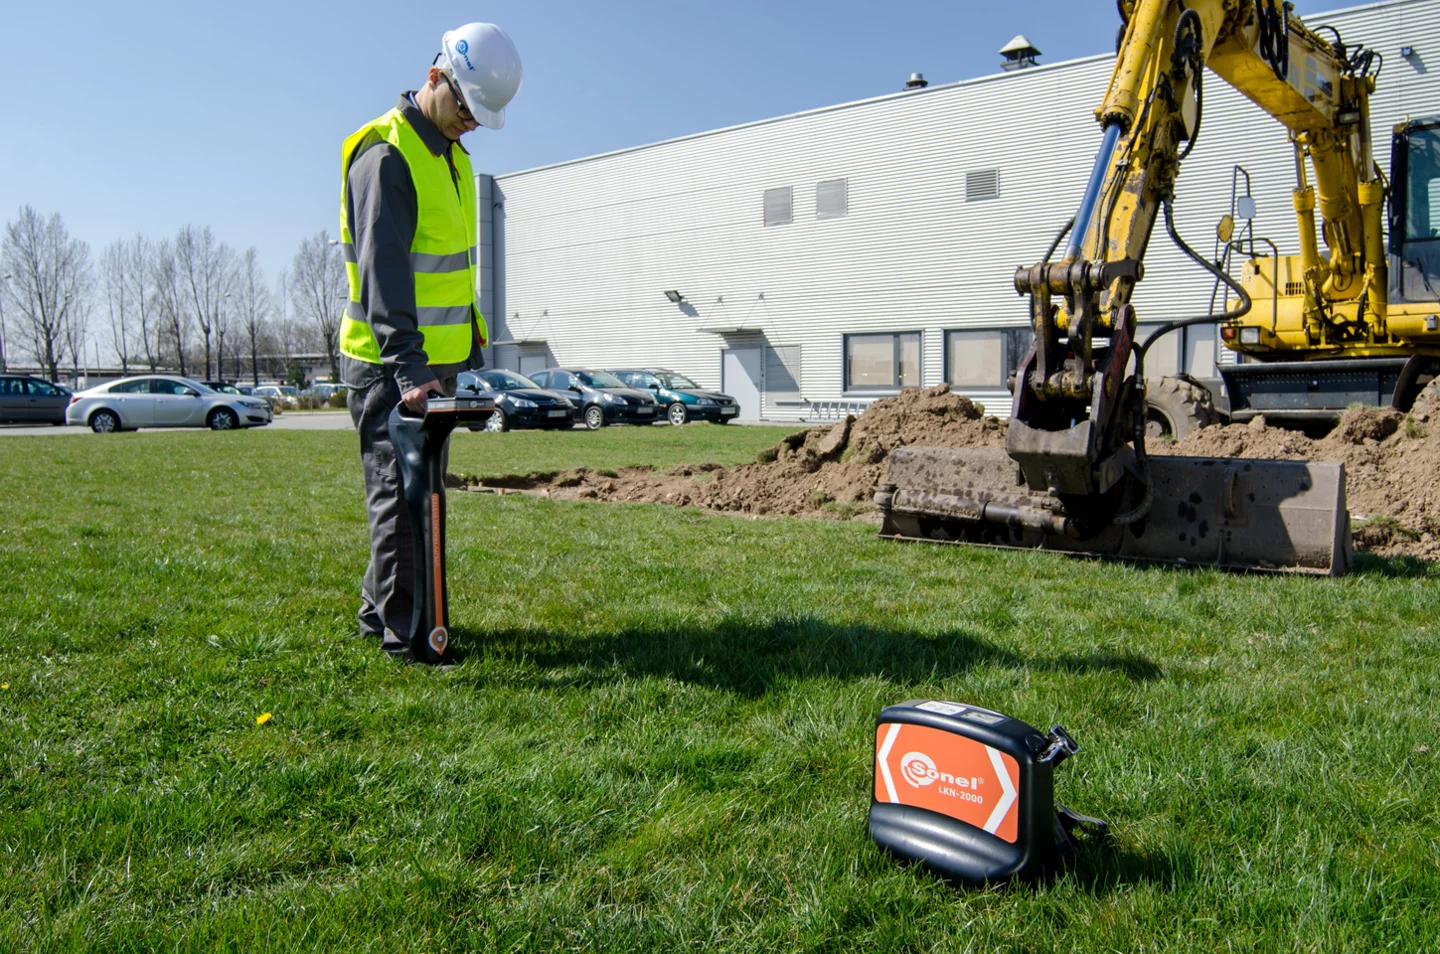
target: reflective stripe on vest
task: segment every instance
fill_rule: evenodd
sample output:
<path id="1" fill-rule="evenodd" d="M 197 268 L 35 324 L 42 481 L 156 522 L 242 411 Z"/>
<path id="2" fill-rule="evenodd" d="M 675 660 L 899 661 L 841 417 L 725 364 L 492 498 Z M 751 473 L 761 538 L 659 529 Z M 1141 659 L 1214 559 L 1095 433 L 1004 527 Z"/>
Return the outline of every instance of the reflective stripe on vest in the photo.
<path id="1" fill-rule="evenodd" d="M 421 326 L 433 326 L 438 327 L 468 324 L 473 318 L 471 306 L 425 306 L 416 308 Z M 359 302 L 353 301 L 347 303 L 344 317 L 356 323 L 368 326 L 368 318 Z"/>
<path id="2" fill-rule="evenodd" d="M 430 253 L 412 252 L 410 258 L 412 269 L 416 272 L 447 272 L 466 269 L 476 262 L 476 249 L 473 247 L 465 252 L 452 253 L 448 255 L 439 255 Z M 357 264 L 357 257 L 353 244 L 347 242 L 339 244 L 345 263 Z"/>
<path id="3" fill-rule="evenodd" d="M 477 269 L 477 227 L 475 182 L 468 156 L 457 147 L 450 150 L 455 166 L 454 178 L 445 156 L 434 156 L 397 108 L 369 123 L 347 138 L 342 149 L 341 249 L 349 282 L 350 300 L 342 317 L 339 338 L 340 350 L 348 356 L 372 363 L 381 363 L 379 347 L 361 303 L 358 261 L 345 210 L 345 192 L 349 166 L 361 144 L 374 135 L 397 147 L 410 172 L 417 199 L 417 225 L 409 256 L 415 280 L 416 314 L 429 364 L 463 363 L 470 355 L 476 321 L 488 341 L 488 329 L 475 301 Z"/>

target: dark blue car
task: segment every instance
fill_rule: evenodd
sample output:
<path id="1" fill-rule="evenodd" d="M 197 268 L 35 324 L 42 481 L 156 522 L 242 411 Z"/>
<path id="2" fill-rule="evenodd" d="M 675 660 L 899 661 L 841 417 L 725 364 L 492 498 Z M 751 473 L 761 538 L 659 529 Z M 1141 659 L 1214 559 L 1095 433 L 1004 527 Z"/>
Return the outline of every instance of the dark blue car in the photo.
<path id="1" fill-rule="evenodd" d="M 552 368 L 538 373 L 533 377 L 541 384 L 553 390 L 572 394 L 572 400 L 581 405 L 580 421 L 593 431 L 609 424 L 649 425 L 654 423 L 659 417 L 660 406 L 652 392 L 628 387 L 606 371 L 580 368 Z"/>
<path id="2" fill-rule="evenodd" d="M 664 369 L 623 369 L 610 371 L 613 375 L 631 387 L 652 392 L 665 410 L 666 416 L 671 424 L 679 425 L 691 420 L 701 420 L 724 424 L 738 415 L 738 402 L 729 395 L 701 388 L 696 382 L 681 374 Z"/>
<path id="3" fill-rule="evenodd" d="M 495 402 L 496 412 L 485 421 L 484 430 L 500 432 L 518 428 L 570 429 L 576 421 L 577 407 L 568 395 L 544 389 L 525 376 L 507 370 L 488 370 L 476 372 L 462 372 L 457 379 L 457 389 L 468 390 L 491 397 Z"/>

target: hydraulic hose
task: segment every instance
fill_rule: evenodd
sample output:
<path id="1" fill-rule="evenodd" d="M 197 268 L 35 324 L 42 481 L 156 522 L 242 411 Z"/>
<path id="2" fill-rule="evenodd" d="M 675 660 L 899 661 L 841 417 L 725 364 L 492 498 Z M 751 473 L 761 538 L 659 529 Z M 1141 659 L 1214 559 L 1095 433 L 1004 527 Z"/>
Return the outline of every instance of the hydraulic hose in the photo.
<path id="1" fill-rule="evenodd" d="M 1144 355 L 1153 342 L 1165 334 L 1177 329 L 1201 324 L 1226 322 L 1242 317 L 1251 310 L 1252 300 L 1243 287 L 1225 272 L 1196 252 L 1186 243 L 1175 228 L 1173 216 L 1173 200 L 1167 197 L 1162 202 L 1167 233 L 1176 246 L 1188 257 L 1236 293 L 1240 303 L 1237 307 L 1218 314 L 1207 314 L 1185 319 L 1180 319 L 1162 324 L 1136 349 L 1137 376 L 1141 376 Z"/>
<path id="2" fill-rule="evenodd" d="M 1278 280 L 1278 264 L 1277 267 L 1277 277 L 1272 283 L 1273 292 L 1272 297 L 1272 312 L 1271 333 L 1275 333 L 1278 326 L 1278 299 L 1279 295 Z M 1250 255 L 1252 260 L 1257 257 L 1253 246 L 1256 241 L 1269 245 L 1272 255 L 1272 259 L 1278 263 L 1279 254 L 1276 244 L 1266 236 L 1252 237 Z M 1224 259 L 1221 264 L 1222 270 L 1228 271 L 1229 256 L 1231 251 L 1246 252 L 1242 242 L 1236 241 L 1227 243 L 1225 247 Z M 1217 279 L 1212 288 L 1210 299 L 1210 309 L 1212 313 L 1215 305 L 1215 296 L 1219 293 L 1221 282 Z"/>
<path id="3" fill-rule="evenodd" d="M 1202 72 L 1196 72 L 1195 77 L 1196 113 L 1194 129 L 1190 131 L 1190 136 L 1184 148 L 1177 157 L 1177 161 L 1182 161 L 1188 157 L 1197 142 L 1203 116 L 1203 93 Z"/>
<path id="4" fill-rule="evenodd" d="M 1277 9 L 1275 0 L 1266 0 L 1257 6 L 1258 30 L 1257 47 L 1262 59 L 1269 64 L 1279 79 L 1288 81 L 1289 53 L 1288 20 L 1283 4 Z"/>
<path id="5" fill-rule="evenodd" d="M 1042 263 L 1048 263 L 1051 259 L 1058 248 L 1060 243 L 1070 231 L 1075 223 L 1075 218 L 1072 216 L 1055 237 L 1042 260 Z"/>
<path id="6" fill-rule="evenodd" d="M 1218 315 L 1208 314 L 1164 323 L 1152 333 L 1134 350 L 1137 385 L 1133 392 L 1136 405 L 1133 415 L 1134 425 L 1133 440 L 1137 462 L 1142 470 L 1145 492 L 1140 502 L 1131 510 L 1117 514 L 1112 519 L 1113 524 L 1122 526 L 1131 524 L 1145 517 L 1154 501 L 1153 480 L 1145 449 L 1144 379 L 1144 357 L 1149 348 L 1158 338 L 1176 329 L 1202 324 L 1227 322 L 1243 316 L 1251 310 L 1252 300 L 1244 288 L 1226 273 L 1194 251 L 1179 234 L 1174 223 L 1172 199 L 1167 198 L 1162 201 L 1167 235 L 1185 255 L 1234 291 L 1240 300 L 1238 306 Z"/>
<path id="7" fill-rule="evenodd" d="M 1177 161 L 1182 161 L 1188 157 L 1197 142 L 1203 115 L 1203 78 L 1204 66 L 1200 59 L 1200 50 L 1203 42 L 1200 16 L 1193 10 L 1187 9 L 1181 15 L 1177 23 L 1173 44 L 1179 56 L 1182 49 L 1189 47 L 1187 64 L 1193 74 L 1196 99 L 1196 114 L 1195 123 L 1185 147 L 1177 157 Z"/>

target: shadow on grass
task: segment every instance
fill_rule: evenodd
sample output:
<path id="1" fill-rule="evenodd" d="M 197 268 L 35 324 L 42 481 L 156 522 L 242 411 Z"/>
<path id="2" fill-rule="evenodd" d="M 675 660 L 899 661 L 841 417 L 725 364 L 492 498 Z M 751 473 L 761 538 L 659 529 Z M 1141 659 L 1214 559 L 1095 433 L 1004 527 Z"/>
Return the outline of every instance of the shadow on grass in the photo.
<path id="1" fill-rule="evenodd" d="M 1067 880 L 1083 893 L 1100 897 L 1138 885 L 1147 884 L 1176 889 L 1193 879 L 1194 867 L 1193 855 L 1184 851 L 1174 858 L 1162 853 L 1142 853 L 1118 847 L 1113 836 L 1092 833 L 1081 835 L 1075 852 L 1061 852 L 1031 876 L 1000 885 L 1002 890 L 1038 894 L 1048 891 L 1059 882 Z M 911 870 L 917 878 L 937 878 L 960 891 L 974 890 L 975 886 L 930 870 L 921 862 L 906 858 L 899 858 L 886 851 L 886 857 L 898 865 Z"/>
<path id="2" fill-rule="evenodd" d="M 1174 888 L 1192 880 L 1194 869 L 1193 858 L 1186 852 L 1172 858 L 1164 854 L 1135 852 L 1116 847 L 1113 838 L 1091 838 L 1082 843 L 1080 849 L 1066 861 L 1062 870 L 1086 893 L 1101 896 L 1139 884 L 1151 884 Z"/>
<path id="3" fill-rule="evenodd" d="M 1440 564 L 1405 556 L 1388 558 L 1369 553 L 1355 553 L 1352 572 L 1363 575 L 1370 575 L 1401 579 L 1436 577 L 1440 579 Z"/>
<path id="4" fill-rule="evenodd" d="M 626 677 L 661 676 L 749 695 L 762 695 L 776 683 L 793 678 L 836 678 L 883 677 L 902 683 L 931 682 L 979 667 L 1070 673 L 1115 673 L 1138 683 L 1164 678 L 1164 673 L 1153 661 L 1137 655 L 1106 653 L 1025 656 L 999 647 L 963 629 L 924 635 L 905 630 L 831 623 L 804 615 L 765 622 L 735 619 L 711 627 L 636 629 L 580 636 L 532 631 L 510 631 L 483 635 L 462 628 L 453 633 L 453 650 L 458 662 L 472 655 L 519 655 L 542 670 L 542 684 L 554 687 L 590 686 Z"/>
<path id="5" fill-rule="evenodd" d="M 1283 577 L 1312 579 L 1320 581 L 1330 578 L 1321 574 L 1278 573 L 1256 569 L 1225 568 L 1194 564 L 1183 564 L 1136 560 L 1117 557 L 1092 557 L 1080 555 L 1076 559 L 1091 560 L 1097 563 L 1123 565 L 1132 570 L 1143 573 L 1171 576 L 1178 578 L 1193 577 L 1199 573 L 1211 572 L 1224 576 L 1267 578 Z M 1434 577 L 1440 579 L 1440 563 L 1409 556 L 1385 557 L 1366 552 L 1353 553 L 1351 574 L 1401 579 Z"/>

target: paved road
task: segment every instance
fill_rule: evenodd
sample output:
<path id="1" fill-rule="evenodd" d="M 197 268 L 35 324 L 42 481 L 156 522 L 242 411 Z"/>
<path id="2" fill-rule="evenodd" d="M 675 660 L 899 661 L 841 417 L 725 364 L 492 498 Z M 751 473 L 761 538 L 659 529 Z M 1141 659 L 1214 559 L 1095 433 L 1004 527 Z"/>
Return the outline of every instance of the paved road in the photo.
<path id="1" fill-rule="evenodd" d="M 349 414 L 344 411 L 314 412 L 301 412 L 291 411 L 281 414 L 270 426 L 253 429 L 258 431 L 275 430 L 350 430 L 352 426 Z M 0 425 L 0 436 L 25 436 L 88 435 L 92 433 L 88 428 L 82 426 L 18 425 Z M 142 433 L 161 433 L 200 430 L 204 428 L 143 428 Z"/>

